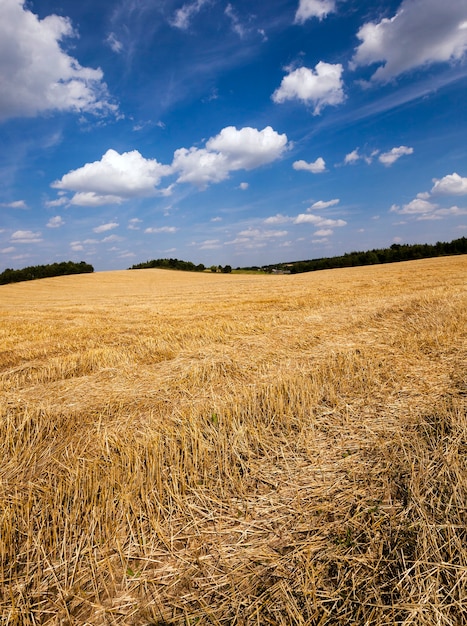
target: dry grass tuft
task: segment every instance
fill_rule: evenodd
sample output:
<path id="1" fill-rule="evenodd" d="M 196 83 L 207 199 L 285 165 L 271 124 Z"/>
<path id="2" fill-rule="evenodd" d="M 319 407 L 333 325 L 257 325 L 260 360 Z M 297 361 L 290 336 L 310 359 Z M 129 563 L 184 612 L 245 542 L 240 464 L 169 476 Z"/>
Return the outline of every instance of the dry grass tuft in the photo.
<path id="1" fill-rule="evenodd" d="M 150 270 L 66 277 L 0 287 L 0 616 L 5 626 L 224 624 L 320 625 L 353 624 L 439 626 L 467 624 L 467 413 L 467 304 L 465 256 L 293 276 L 197 275 Z"/>

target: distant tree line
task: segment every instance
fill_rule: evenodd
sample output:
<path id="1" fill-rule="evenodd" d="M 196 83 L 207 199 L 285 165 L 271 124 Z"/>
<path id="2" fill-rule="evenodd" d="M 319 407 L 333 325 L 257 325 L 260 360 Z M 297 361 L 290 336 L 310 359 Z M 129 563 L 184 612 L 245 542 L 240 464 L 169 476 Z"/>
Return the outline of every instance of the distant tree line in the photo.
<path id="1" fill-rule="evenodd" d="M 225 265 L 223 268 L 221 265 L 213 265 L 208 268 L 207 269 L 203 263 L 196 265 L 192 262 L 175 259 L 169 259 L 166 258 L 162 259 L 156 259 L 133 265 L 129 270 L 136 269 L 158 268 L 167 269 L 199 272 L 210 271 L 216 273 L 231 273 L 233 268 L 229 265 Z"/>
<path id="2" fill-rule="evenodd" d="M 157 268 L 179 270 L 185 271 L 202 272 L 207 268 L 202 264 L 195 265 L 194 263 L 177 259 L 169 259 L 165 258 L 163 259 L 156 259 L 133 265 L 133 266 L 128 269 L 138 269 Z"/>
<path id="3" fill-rule="evenodd" d="M 350 252 L 338 257 L 323 258 L 264 266 L 263 270 L 268 272 L 279 271 L 285 271 L 292 274 L 319 270 L 389 263 L 452 255 L 467 254 L 467 238 L 463 237 L 449 242 L 438 242 L 434 245 L 426 244 L 393 244 L 390 248 L 376 249 L 364 252 Z"/>
<path id="4" fill-rule="evenodd" d="M 8 268 L 0 274 L 0 284 L 5 284 L 51 277 L 75 274 L 88 273 L 94 272 L 93 266 L 82 261 L 78 263 L 67 261 L 53 264 L 32 266 L 16 270 Z"/>

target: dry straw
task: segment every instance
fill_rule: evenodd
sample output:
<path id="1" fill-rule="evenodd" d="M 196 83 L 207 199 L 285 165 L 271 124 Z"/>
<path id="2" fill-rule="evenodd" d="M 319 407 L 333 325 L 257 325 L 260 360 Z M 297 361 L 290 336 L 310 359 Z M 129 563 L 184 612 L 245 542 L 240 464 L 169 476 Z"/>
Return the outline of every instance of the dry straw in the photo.
<path id="1" fill-rule="evenodd" d="M 218 624 L 458 626 L 467 623 L 466 442 L 467 256 L 291 276 L 202 275 L 153 270 L 73 276 L 0 287 L 0 617 L 5 626 Z"/>

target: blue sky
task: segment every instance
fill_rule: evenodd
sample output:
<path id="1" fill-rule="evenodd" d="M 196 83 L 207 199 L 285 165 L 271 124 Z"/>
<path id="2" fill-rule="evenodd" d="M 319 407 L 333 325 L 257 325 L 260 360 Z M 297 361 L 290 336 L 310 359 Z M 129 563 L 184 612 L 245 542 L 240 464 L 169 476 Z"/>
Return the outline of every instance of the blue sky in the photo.
<path id="1" fill-rule="evenodd" d="M 175 257 L 199 263 L 244 266 L 314 258 L 400 243 L 431 243 L 467 236 L 467 2 L 463 0 L 277 0 L 269 2 L 238 0 L 79 0 L 0 0 L 0 270 L 71 259 L 92 263 L 96 270 L 121 269 L 152 258 Z"/>

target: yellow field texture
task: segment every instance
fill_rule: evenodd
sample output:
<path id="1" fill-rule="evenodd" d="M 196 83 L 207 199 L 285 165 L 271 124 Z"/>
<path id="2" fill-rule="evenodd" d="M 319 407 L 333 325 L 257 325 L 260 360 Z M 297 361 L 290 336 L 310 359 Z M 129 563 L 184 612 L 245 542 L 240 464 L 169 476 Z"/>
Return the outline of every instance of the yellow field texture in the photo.
<path id="1" fill-rule="evenodd" d="M 287 276 L 202 274 L 152 270 L 112 272 L 55 278 L 0 287 L 0 618 L 1 625 L 263 625 L 467 625 L 467 415 L 467 256 Z"/>

